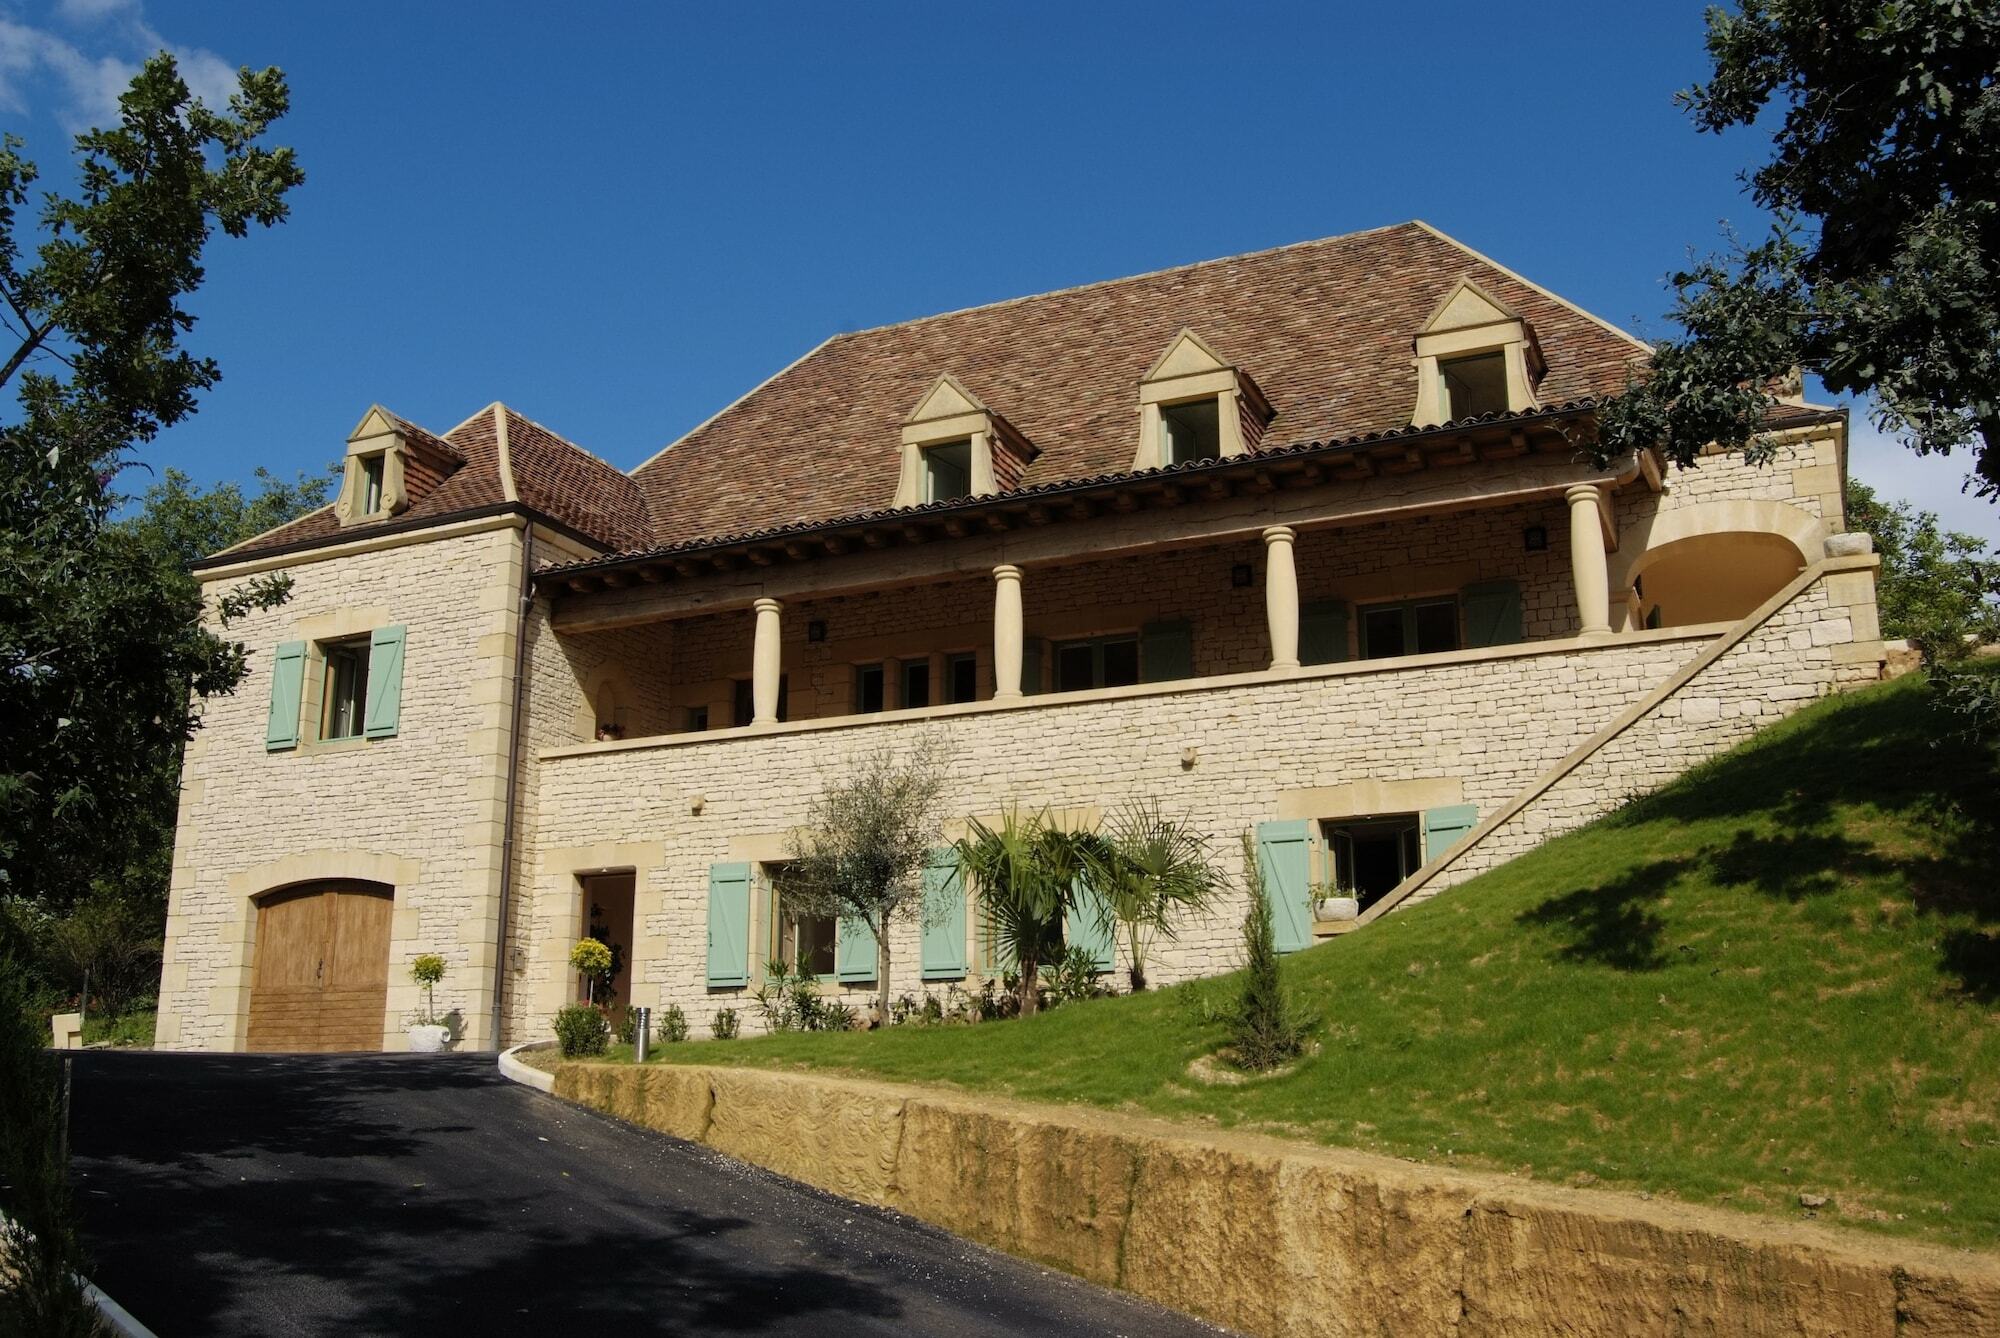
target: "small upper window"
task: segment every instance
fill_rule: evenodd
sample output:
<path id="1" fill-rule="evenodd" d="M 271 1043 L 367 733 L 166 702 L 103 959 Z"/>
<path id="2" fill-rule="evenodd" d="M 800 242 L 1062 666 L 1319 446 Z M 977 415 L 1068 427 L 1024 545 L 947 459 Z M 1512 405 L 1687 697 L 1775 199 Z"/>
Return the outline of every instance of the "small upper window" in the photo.
<path id="1" fill-rule="evenodd" d="M 1139 681 L 1139 647 L 1137 637 L 1115 636 L 1057 644 L 1055 651 L 1055 688 L 1059 692 L 1134 685 Z"/>
<path id="2" fill-rule="evenodd" d="M 1380 658 L 1451 651 L 1459 648 L 1458 606 L 1455 597 L 1404 603 L 1369 606 L 1361 609 L 1361 653 L 1364 658 Z"/>
<path id="3" fill-rule="evenodd" d="M 976 701 L 978 688 L 976 655 L 972 653 L 960 653 L 949 656 L 946 660 L 944 682 L 947 703 L 959 703 Z"/>
<path id="4" fill-rule="evenodd" d="M 365 638 L 330 644 L 324 648 L 325 670 L 321 738 L 330 740 L 362 737 L 366 711 L 366 694 L 371 640 Z"/>
<path id="5" fill-rule="evenodd" d="M 1221 457 L 1220 412 L 1220 396 L 1162 406 L 1160 412 L 1162 439 L 1161 454 L 1165 464 L 1174 465 L 1199 460 L 1215 459 Z"/>
<path id="6" fill-rule="evenodd" d="M 972 491 L 972 442 L 968 439 L 923 447 L 925 487 L 924 501 L 932 502 L 952 500 L 969 496 Z"/>
<path id="7" fill-rule="evenodd" d="M 1439 373 L 1442 381 L 1444 401 L 1444 417 L 1449 421 L 1507 411 L 1509 407 L 1505 353 L 1496 351 L 1463 357 L 1439 360 Z"/>
<path id="8" fill-rule="evenodd" d="M 386 456 L 381 453 L 361 457 L 363 514 L 372 516 L 380 513 L 383 509 Z"/>
<path id="9" fill-rule="evenodd" d="M 931 705 L 931 686 L 930 665 L 928 660 L 914 660 L 903 663 L 901 667 L 901 691 L 898 704 L 904 708 L 921 708 Z"/>
<path id="10" fill-rule="evenodd" d="M 885 709 L 885 670 L 881 663 L 856 666 L 854 673 L 854 709 L 856 713 L 879 713 Z"/>

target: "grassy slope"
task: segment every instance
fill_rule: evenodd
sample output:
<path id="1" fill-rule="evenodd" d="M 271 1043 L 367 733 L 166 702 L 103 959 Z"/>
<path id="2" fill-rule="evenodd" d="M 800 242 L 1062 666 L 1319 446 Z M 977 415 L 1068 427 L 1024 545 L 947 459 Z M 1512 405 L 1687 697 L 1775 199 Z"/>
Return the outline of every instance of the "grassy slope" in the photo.
<path id="1" fill-rule="evenodd" d="M 1027 1022 L 666 1047 L 672 1061 L 825 1067 L 1218 1122 L 1418 1158 L 1796 1214 L 1801 1191 L 1833 1195 L 1837 1220 L 1989 1247 L 2000 1235 L 2000 878 L 1995 875 L 2000 775 L 1977 751 L 1940 741 L 1916 684 L 1906 681 L 1820 704 L 1659 793 L 1443 896 L 1286 961 L 1286 981 L 1319 1020 L 1320 1049 L 1289 1075 L 1240 1087 L 1207 1087 L 1186 1077 L 1189 1061 L 1218 1047 L 1235 980 L 1227 977 L 1152 994 L 1071 1006 Z"/>

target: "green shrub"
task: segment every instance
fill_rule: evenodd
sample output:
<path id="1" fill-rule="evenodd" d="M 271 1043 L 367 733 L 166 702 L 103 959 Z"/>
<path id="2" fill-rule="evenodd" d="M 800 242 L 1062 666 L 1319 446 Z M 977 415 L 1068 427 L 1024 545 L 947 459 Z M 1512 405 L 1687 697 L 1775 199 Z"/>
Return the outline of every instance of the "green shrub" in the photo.
<path id="1" fill-rule="evenodd" d="M 1046 997 L 1051 1006 L 1085 999 L 1109 996 L 1113 991 L 1102 982 L 1092 954 L 1081 947 L 1069 946 L 1053 967 L 1044 969 L 1047 982 Z"/>
<path id="2" fill-rule="evenodd" d="M 425 1005 L 422 1015 L 422 1025 L 437 1025 L 434 1001 L 434 986 L 442 980 L 446 972 L 446 964 L 440 955 L 426 952 L 413 959 L 410 970 L 412 980 L 422 986 L 425 992 Z"/>
<path id="3" fill-rule="evenodd" d="M 679 1005 L 669 1005 L 663 1010 L 656 1029 L 659 1041 L 670 1044 L 685 1042 L 689 1035 L 689 1026 L 685 1013 Z"/>
<path id="4" fill-rule="evenodd" d="M 724 1008 L 716 1011 L 711 1020 L 710 1029 L 715 1040 L 727 1040 L 736 1038 L 739 1031 L 739 1020 L 737 1012 L 732 1008 Z"/>
<path id="5" fill-rule="evenodd" d="M 566 1058 L 597 1056 L 604 1054 L 608 1046 L 610 1035 L 609 1021 L 601 1010 L 589 1004 L 572 1004 L 561 1009 L 554 1015 L 553 1023 L 561 1054 Z"/>
<path id="6" fill-rule="evenodd" d="M 1299 1055 L 1304 1047 L 1303 1028 L 1282 988 L 1270 906 L 1262 885 L 1261 872 L 1253 840 L 1247 833 L 1244 838 L 1245 878 L 1250 897 L 1243 930 L 1247 960 L 1241 998 L 1231 1025 L 1231 1038 L 1237 1065 L 1252 1071 L 1270 1070 Z"/>

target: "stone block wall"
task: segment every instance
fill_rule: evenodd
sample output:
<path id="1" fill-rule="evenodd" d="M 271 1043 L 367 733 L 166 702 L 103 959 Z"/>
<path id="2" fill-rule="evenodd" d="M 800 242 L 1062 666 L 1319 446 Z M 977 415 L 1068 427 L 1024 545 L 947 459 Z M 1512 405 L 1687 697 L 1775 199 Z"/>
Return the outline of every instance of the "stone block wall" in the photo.
<path id="1" fill-rule="evenodd" d="M 249 676 L 233 695 L 208 702 L 203 728 L 187 751 L 170 897 L 158 1034 L 162 1049 L 241 1049 L 256 947 L 254 896 L 289 884 L 325 878 L 365 879 L 394 885 L 384 1046 L 399 1049 L 419 992 L 405 974 L 411 957 L 436 951 L 448 961 L 436 1004 L 461 1014 L 469 1047 L 491 1044 L 490 1004 L 500 897 L 500 860 L 521 547 L 518 530 L 502 526 L 322 560 L 306 554 L 287 569 L 294 582 L 291 600 L 279 609 L 252 613 L 225 632 L 251 649 Z M 399 727 L 394 738 L 311 743 L 279 752 L 265 751 L 273 653 L 280 642 L 352 635 L 394 623 L 408 628 Z M 243 577 L 210 581 L 211 600 Z"/>

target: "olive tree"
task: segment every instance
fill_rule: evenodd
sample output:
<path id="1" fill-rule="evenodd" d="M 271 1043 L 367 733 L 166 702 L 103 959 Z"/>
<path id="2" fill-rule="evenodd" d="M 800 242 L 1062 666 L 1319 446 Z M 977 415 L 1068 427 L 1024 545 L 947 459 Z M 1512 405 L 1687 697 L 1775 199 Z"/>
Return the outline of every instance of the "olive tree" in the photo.
<path id="1" fill-rule="evenodd" d="M 931 851 L 942 842 L 944 747 L 937 735 L 924 735 L 905 755 L 888 746 L 853 758 L 811 803 L 806 820 L 787 837 L 791 862 L 785 875 L 785 895 L 799 911 L 865 923 L 876 941 L 878 1018 L 886 1023 L 890 1013 L 891 924 L 921 921 L 924 902 L 923 872 Z"/>

